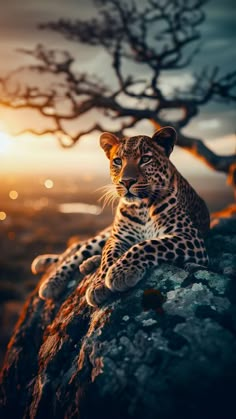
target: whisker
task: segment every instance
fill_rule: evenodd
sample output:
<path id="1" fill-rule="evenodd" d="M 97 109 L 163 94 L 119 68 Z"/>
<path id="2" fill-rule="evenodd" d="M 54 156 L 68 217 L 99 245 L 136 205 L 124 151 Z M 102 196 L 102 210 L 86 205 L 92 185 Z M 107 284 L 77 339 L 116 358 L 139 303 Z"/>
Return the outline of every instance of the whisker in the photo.
<path id="1" fill-rule="evenodd" d="M 115 185 L 111 183 L 111 184 L 104 185 L 96 189 L 95 192 L 103 190 L 107 190 L 113 188 L 114 186 Z"/>
<path id="2" fill-rule="evenodd" d="M 101 197 L 99 198 L 98 202 L 103 204 L 102 205 L 102 209 L 103 211 L 106 206 L 111 206 L 113 212 L 116 201 L 119 199 L 119 195 L 123 196 L 125 188 L 122 186 L 118 184 L 118 185 L 111 183 L 98 188 L 96 191 L 102 191 L 103 193 Z M 168 193 L 172 193 L 175 189 L 174 187 L 162 187 L 157 185 L 156 184 L 155 189 L 152 193 L 152 196 L 156 197 L 160 197 L 165 193 L 170 192 Z M 141 184 L 133 185 L 133 191 L 138 194 L 147 192 L 147 190 L 153 186 L 149 183 L 143 183 Z"/>
<path id="3" fill-rule="evenodd" d="M 102 206 L 102 210 L 104 210 L 105 207 L 112 204 L 112 212 L 113 210 L 113 206 L 116 199 L 118 198 L 116 188 L 114 184 L 108 184 L 110 185 L 106 185 L 98 189 L 105 191 L 101 197 L 99 198 L 99 202 L 103 202 Z"/>
<path id="4" fill-rule="evenodd" d="M 113 194 L 113 191 L 108 191 L 104 193 L 99 199 L 100 202 L 104 197 L 110 196 L 109 195 Z"/>

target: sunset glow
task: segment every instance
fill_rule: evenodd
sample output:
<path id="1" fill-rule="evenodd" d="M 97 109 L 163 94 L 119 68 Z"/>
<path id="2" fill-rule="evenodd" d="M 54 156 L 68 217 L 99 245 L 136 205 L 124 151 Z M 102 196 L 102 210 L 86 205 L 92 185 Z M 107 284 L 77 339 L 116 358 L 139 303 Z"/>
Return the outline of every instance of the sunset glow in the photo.
<path id="1" fill-rule="evenodd" d="M 9 152 L 11 148 L 11 140 L 10 136 L 6 133 L 2 131 L 0 131 L 0 154 L 4 154 Z"/>

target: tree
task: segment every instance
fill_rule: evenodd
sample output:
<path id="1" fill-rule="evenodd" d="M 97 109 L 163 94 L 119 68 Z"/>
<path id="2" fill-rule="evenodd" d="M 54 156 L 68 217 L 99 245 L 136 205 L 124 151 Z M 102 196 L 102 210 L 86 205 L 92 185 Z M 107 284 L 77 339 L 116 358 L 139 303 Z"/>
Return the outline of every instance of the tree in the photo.
<path id="1" fill-rule="evenodd" d="M 146 0 L 143 5 L 136 0 L 128 2 L 121 0 L 94 0 L 98 10 L 97 17 L 89 20 L 61 20 L 40 25 L 40 29 L 48 29 L 58 32 L 68 39 L 97 48 L 102 46 L 108 55 L 113 73 L 114 79 L 111 83 L 107 83 L 96 75 L 85 73 L 78 73 L 75 68 L 75 60 L 68 51 L 50 50 L 39 44 L 34 50 L 21 50 L 38 61 L 27 68 L 34 74 L 53 76 L 54 82 L 50 89 L 29 83 L 18 83 L 14 89 L 10 88 L 11 82 L 26 69 L 21 67 L 0 80 L 1 86 L 0 104 L 15 109 L 23 109 L 32 108 L 38 110 L 43 117 L 48 118 L 53 122 L 53 126 L 40 131 L 30 126 L 27 131 L 39 135 L 54 134 L 62 146 L 67 147 L 79 141 L 81 137 L 94 131 L 108 131 L 109 121 L 114 121 L 116 128 L 112 131 L 121 136 L 142 121 L 149 120 L 156 129 L 166 125 L 173 125 L 178 133 L 178 145 L 189 151 L 213 169 L 223 172 L 228 176 L 228 182 L 236 186 L 236 155 L 221 156 L 216 154 L 207 147 L 201 139 L 184 135 L 182 129 L 187 126 L 190 120 L 198 115 L 200 108 L 212 101 L 227 102 L 236 100 L 236 71 L 221 75 L 218 67 L 202 69 L 200 73 L 195 75 L 192 83 L 182 88 L 174 89 L 170 94 L 164 91 L 161 81 L 163 73 L 170 74 L 181 71 L 189 66 L 199 51 L 201 35 L 199 27 L 205 18 L 203 7 L 207 0 Z M 81 118 L 88 115 L 93 122 L 87 129 L 79 129 L 74 134 L 67 123 L 76 121 L 79 128 Z M 93 110 L 97 111 L 103 116 L 91 115 Z"/>

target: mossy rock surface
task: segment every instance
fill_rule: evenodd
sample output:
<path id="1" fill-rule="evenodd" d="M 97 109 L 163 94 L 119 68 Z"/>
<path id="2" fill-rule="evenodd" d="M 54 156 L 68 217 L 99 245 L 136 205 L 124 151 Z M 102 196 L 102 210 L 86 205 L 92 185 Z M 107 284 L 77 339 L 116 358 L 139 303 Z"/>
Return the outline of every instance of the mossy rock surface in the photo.
<path id="1" fill-rule="evenodd" d="M 200 270 L 190 273 L 171 265 L 163 265 L 148 273 L 142 282 L 134 289 L 113 299 L 99 309 L 90 309 L 85 302 L 84 294 L 90 278 L 80 284 L 76 290 L 68 292 L 61 300 L 54 303 L 41 301 L 35 291 L 28 300 L 11 339 L 2 372 L 1 393 L 1 413 L 3 418 L 77 418 L 86 419 L 101 418 L 154 419 L 234 418 L 236 358 L 236 220 L 231 219 L 215 227 L 206 241 L 211 260 L 209 270 Z"/>

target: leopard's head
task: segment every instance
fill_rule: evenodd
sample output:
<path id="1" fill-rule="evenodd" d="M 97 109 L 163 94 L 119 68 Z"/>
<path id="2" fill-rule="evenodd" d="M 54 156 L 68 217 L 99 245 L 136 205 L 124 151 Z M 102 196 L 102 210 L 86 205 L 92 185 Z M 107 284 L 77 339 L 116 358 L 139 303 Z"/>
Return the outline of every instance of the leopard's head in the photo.
<path id="1" fill-rule="evenodd" d="M 128 202 L 143 199 L 165 194 L 171 187 L 171 181 L 173 173 L 173 165 L 169 162 L 169 157 L 176 141 L 176 132 L 174 128 L 167 126 L 155 132 L 152 138 L 144 135 L 135 136 L 127 138 L 127 137 L 120 139 L 112 133 L 104 132 L 100 138 L 100 144 L 110 161 L 110 172 L 112 181 L 115 186 L 119 196 L 125 198 Z"/>

